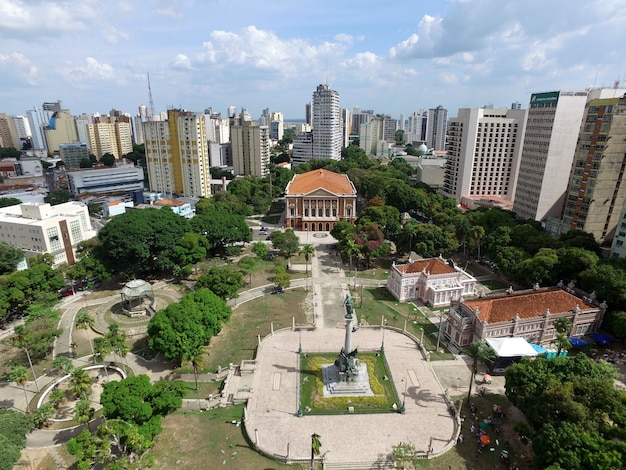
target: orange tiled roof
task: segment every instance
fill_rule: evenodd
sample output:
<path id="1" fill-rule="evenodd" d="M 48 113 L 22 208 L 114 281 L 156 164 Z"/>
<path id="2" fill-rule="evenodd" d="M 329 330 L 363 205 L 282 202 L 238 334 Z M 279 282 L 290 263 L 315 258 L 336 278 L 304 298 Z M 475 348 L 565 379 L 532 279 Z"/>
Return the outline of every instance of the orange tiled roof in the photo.
<path id="1" fill-rule="evenodd" d="M 431 258 L 429 259 L 419 260 L 414 262 L 402 265 L 397 265 L 396 268 L 401 272 L 405 274 L 410 274 L 422 272 L 424 270 L 428 272 L 432 275 L 447 274 L 451 274 L 457 271 L 451 267 L 439 258 Z"/>
<path id="2" fill-rule="evenodd" d="M 302 194 L 306 194 L 320 188 L 324 189 L 335 194 L 357 194 L 347 175 L 335 173 L 324 169 L 317 169 L 306 173 L 295 175 L 293 180 L 289 184 L 286 189 L 286 195 Z"/>
<path id="3" fill-rule="evenodd" d="M 543 316 L 547 309 L 553 314 L 560 314 L 573 310 L 577 304 L 583 310 L 594 309 L 592 305 L 573 295 L 561 289 L 553 289 L 544 291 L 536 291 L 518 294 L 513 294 L 489 298 L 484 298 L 464 301 L 465 305 L 473 310 L 479 308 L 478 318 L 491 324 L 513 320 L 516 314 L 522 319 L 526 319 Z"/>
<path id="4" fill-rule="evenodd" d="M 184 205 L 184 203 L 176 200 L 163 198 L 155 201 L 155 205 L 160 205 L 175 206 L 179 207 Z"/>

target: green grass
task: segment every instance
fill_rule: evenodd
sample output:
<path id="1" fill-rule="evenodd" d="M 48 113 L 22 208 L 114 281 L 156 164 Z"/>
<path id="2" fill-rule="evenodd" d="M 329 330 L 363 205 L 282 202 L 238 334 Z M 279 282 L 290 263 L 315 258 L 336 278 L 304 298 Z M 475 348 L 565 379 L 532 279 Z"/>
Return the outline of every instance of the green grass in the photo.
<path id="1" fill-rule="evenodd" d="M 323 388 L 322 365 L 327 364 L 332 364 L 337 356 L 333 354 L 317 354 L 301 356 L 301 373 L 300 377 L 301 395 L 301 408 L 305 414 L 348 414 L 348 407 L 353 407 L 355 413 L 375 413 L 392 412 L 393 404 L 400 403 L 392 383 L 388 378 L 390 374 L 385 363 L 383 355 L 371 353 L 358 354 L 359 361 L 366 364 L 373 396 L 323 397 Z"/>
<path id="2" fill-rule="evenodd" d="M 494 280 L 482 280 L 484 281 L 480 281 L 480 284 L 486 287 L 491 290 L 505 289 L 509 287 L 509 284 L 506 284 L 500 281 Z"/>
<path id="3" fill-rule="evenodd" d="M 287 466 L 262 456 L 255 451 L 243 435 L 242 426 L 237 426 L 236 422 L 241 422 L 243 414 L 243 405 L 232 406 L 203 412 L 178 411 L 169 415 L 162 420 L 163 431 L 156 439 L 156 445 L 141 457 L 141 468 L 190 470 L 201 469 L 222 469 L 229 470 L 252 469 L 275 470 L 281 468 L 304 469 L 301 465 Z"/>
<path id="4" fill-rule="evenodd" d="M 198 390 L 196 390 L 195 385 L 195 380 L 190 382 L 179 382 L 185 385 L 185 394 L 183 398 L 188 399 L 207 399 L 210 395 L 214 395 L 218 394 L 221 388 L 222 384 L 221 382 L 198 382 Z"/>
<path id="5" fill-rule="evenodd" d="M 219 366 L 228 367 L 229 363 L 240 364 L 242 360 L 253 360 L 258 342 L 257 335 L 264 337 L 270 333 L 270 323 L 273 322 L 274 330 L 291 326 L 293 316 L 297 324 L 306 324 L 306 318 L 301 307 L 306 295 L 305 291 L 301 289 L 285 290 L 282 295 L 265 295 L 261 298 L 242 304 L 233 310 L 233 314 L 220 333 L 212 339 L 208 347 L 208 357 L 203 369 L 214 372 Z"/>

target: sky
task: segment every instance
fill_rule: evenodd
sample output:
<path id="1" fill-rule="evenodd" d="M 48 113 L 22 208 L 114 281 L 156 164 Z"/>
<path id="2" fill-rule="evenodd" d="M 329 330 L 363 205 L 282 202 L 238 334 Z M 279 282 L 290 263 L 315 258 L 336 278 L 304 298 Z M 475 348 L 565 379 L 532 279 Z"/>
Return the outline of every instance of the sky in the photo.
<path id="1" fill-rule="evenodd" d="M 107 113 L 113 108 L 135 115 L 139 105 L 149 105 L 148 72 L 156 112 L 175 107 L 201 112 L 210 107 L 224 116 L 228 107 L 246 108 L 256 120 L 264 108 L 283 113 L 286 119 L 304 119 L 305 108 L 318 84 L 327 84 L 340 94 L 341 107 L 352 110 L 355 106 L 396 117 L 442 104 L 453 117 L 459 108 L 484 106 L 507 107 L 518 100 L 526 108 L 532 92 L 584 89 L 590 87 L 613 87 L 616 79 L 626 84 L 626 0 L 333 0 L 300 1 L 268 0 L 0 0 L 0 112 L 22 114 L 45 101 L 59 101 L 74 114 Z"/>

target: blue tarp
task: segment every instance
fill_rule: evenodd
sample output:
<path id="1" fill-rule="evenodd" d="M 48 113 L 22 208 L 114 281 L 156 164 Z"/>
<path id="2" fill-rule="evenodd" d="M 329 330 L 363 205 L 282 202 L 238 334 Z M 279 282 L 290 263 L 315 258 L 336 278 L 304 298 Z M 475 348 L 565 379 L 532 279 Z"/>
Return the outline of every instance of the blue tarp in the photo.
<path id="1" fill-rule="evenodd" d="M 583 347 L 588 346 L 588 343 L 585 341 L 579 338 L 572 337 L 570 338 L 569 339 L 571 344 L 575 347 Z"/>
<path id="2" fill-rule="evenodd" d="M 535 350 L 538 354 L 544 354 L 548 351 L 546 349 L 541 346 L 537 344 L 530 343 L 530 344 Z"/>
<path id="3" fill-rule="evenodd" d="M 607 345 L 613 343 L 614 341 L 615 340 L 601 333 L 594 333 L 590 335 L 595 341 L 603 345 Z"/>

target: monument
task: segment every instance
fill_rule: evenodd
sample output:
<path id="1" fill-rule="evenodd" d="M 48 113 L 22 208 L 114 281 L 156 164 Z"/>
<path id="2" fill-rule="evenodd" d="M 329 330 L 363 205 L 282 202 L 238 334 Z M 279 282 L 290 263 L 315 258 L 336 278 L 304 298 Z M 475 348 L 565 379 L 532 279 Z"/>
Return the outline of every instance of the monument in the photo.
<path id="1" fill-rule="evenodd" d="M 324 381 L 324 396 L 336 396 L 341 395 L 345 396 L 356 395 L 364 396 L 373 395 L 369 381 L 369 377 L 366 364 L 360 363 L 357 357 L 358 349 L 351 350 L 352 335 L 356 330 L 352 325 L 354 318 L 354 305 L 351 297 L 348 294 L 344 302 L 346 313 L 344 317 L 345 323 L 345 333 L 344 344 L 339 354 L 333 364 L 324 365 L 322 370 Z"/>

